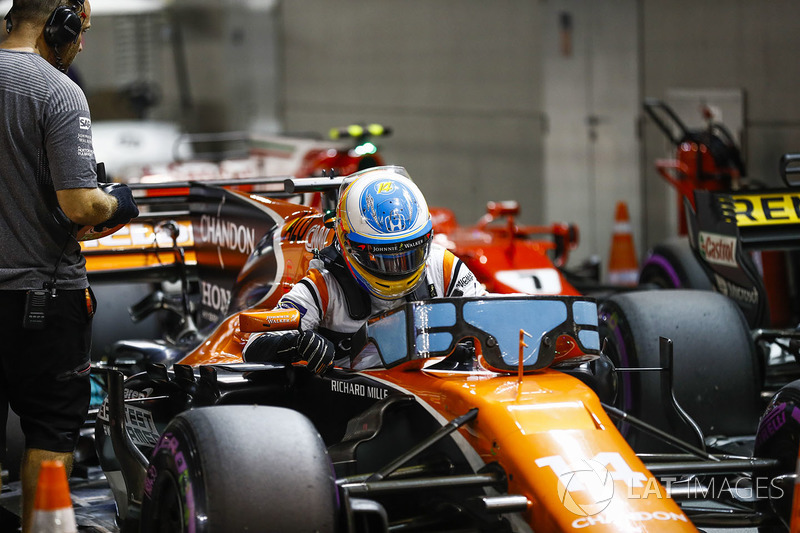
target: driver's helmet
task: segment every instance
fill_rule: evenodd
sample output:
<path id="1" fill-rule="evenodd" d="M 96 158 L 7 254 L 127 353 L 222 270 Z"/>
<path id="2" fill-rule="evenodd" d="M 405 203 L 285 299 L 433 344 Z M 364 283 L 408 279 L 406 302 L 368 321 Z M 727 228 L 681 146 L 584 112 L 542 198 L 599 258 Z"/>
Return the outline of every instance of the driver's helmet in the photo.
<path id="1" fill-rule="evenodd" d="M 382 166 L 368 169 L 353 174 L 344 181 L 337 205 L 336 237 L 348 268 L 359 284 L 372 294 L 384 300 L 396 299 L 411 293 L 422 279 L 433 233 L 431 217 L 424 196 L 403 167 L 395 166 Z"/>

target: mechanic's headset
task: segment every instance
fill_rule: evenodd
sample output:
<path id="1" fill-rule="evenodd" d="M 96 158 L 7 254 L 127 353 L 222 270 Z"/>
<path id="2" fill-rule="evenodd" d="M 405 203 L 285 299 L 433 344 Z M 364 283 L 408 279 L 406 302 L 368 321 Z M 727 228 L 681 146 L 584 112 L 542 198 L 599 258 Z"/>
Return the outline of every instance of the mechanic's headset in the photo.
<path id="1" fill-rule="evenodd" d="M 80 36 L 83 23 L 80 13 L 84 11 L 84 4 L 85 0 L 71 0 L 72 6 L 61 5 L 55 8 L 44 25 L 43 35 L 46 43 L 53 48 L 57 48 L 70 42 L 76 43 Z M 13 5 L 12 8 L 5 17 L 7 34 L 11 32 L 12 28 L 11 12 L 13 11 Z"/>
<path id="2" fill-rule="evenodd" d="M 80 37 L 83 23 L 82 18 L 79 13 L 83 12 L 84 8 L 84 0 L 72 0 L 72 6 L 61 5 L 54 9 L 47 21 L 44 28 L 44 38 L 46 43 L 53 48 L 57 48 L 70 42 L 76 43 Z"/>

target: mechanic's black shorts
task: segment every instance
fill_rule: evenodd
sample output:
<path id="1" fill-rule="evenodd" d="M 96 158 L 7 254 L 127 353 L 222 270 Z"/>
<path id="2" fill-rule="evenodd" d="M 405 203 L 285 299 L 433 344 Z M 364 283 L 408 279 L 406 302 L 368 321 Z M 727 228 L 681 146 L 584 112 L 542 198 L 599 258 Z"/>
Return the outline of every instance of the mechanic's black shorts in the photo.
<path id="1" fill-rule="evenodd" d="M 79 290 L 59 290 L 56 297 L 51 299 L 44 329 L 38 330 L 22 329 L 26 291 L 0 291 L 0 450 L 4 450 L 6 441 L 5 431 L 9 405 L 20 416 L 20 424 L 25 437 L 26 448 L 34 448 L 63 453 L 73 451 L 81 428 L 87 416 L 91 392 L 89 379 L 92 317 L 96 302 L 91 291 Z"/>

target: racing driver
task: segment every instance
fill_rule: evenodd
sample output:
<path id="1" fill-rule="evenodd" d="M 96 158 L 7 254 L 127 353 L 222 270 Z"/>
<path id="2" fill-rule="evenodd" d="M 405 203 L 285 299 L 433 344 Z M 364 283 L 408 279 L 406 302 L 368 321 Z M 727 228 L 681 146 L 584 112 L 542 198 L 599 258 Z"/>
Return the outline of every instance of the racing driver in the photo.
<path id="1" fill-rule="evenodd" d="M 320 251 L 310 264 L 306 276 L 279 300 L 277 309 L 298 309 L 301 316 L 299 331 L 262 333 L 250 336 L 244 350 L 244 360 L 251 361 L 305 362 L 308 370 L 321 375 L 333 364 L 349 368 L 366 368 L 375 365 L 377 355 L 350 354 L 350 338 L 374 314 L 386 311 L 406 302 L 438 297 L 481 296 L 486 294 L 484 287 L 461 261 L 443 247 L 432 242 L 432 221 L 424 196 L 402 166 L 381 166 L 357 172 L 344 181 L 337 205 L 334 243 Z"/>

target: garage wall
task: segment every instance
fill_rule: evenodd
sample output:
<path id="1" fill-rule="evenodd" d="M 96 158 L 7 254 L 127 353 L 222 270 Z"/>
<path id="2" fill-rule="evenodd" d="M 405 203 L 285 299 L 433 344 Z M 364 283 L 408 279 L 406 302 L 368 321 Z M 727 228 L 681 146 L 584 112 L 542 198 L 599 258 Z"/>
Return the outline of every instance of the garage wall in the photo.
<path id="1" fill-rule="evenodd" d="M 177 60 L 185 62 L 186 81 L 183 85 L 190 109 L 182 114 L 182 122 L 187 130 L 194 132 L 207 132 L 258 129 L 276 129 L 278 101 L 277 96 L 280 29 L 276 18 L 277 0 L 173 0 L 170 12 L 174 26 L 180 33 L 180 42 L 184 52 Z"/>
<path id="2" fill-rule="evenodd" d="M 379 122 L 392 127 L 395 134 L 379 143 L 389 162 L 405 165 L 426 194 L 430 204 L 451 207 L 463 223 L 475 222 L 484 212 L 486 200 L 518 199 L 522 205 L 522 221 L 543 222 L 541 71 L 541 2 L 502 0 L 487 2 L 480 0 L 384 0 L 378 3 L 361 0 L 293 0 L 282 3 L 284 76 L 283 115 L 287 130 L 327 132 L 329 128 L 356 122 Z"/>
<path id="3" fill-rule="evenodd" d="M 283 115 L 288 130 L 322 131 L 354 121 L 379 121 L 394 127 L 395 135 L 381 143 L 390 161 L 406 165 L 434 205 L 451 207 L 462 222 L 474 222 L 483 212 L 486 200 L 516 199 L 521 203 L 521 222 L 543 224 L 559 221 L 579 224 L 582 242 L 573 256 L 572 265 L 595 255 L 607 263 L 615 204 L 626 200 L 631 211 L 636 241 L 641 237 L 641 208 L 639 150 L 637 135 L 638 91 L 638 13 L 636 0 L 597 3 L 579 0 L 521 1 L 448 1 L 398 0 L 368 3 L 352 0 L 329 3 L 318 0 L 293 0 L 282 4 L 285 91 Z M 561 17 L 565 12 L 571 16 L 571 53 L 564 56 Z"/>
<path id="4" fill-rule="evenodd" d="M 581 237 L 579 246 L 572 256 L 571 265 L 596 255 L 607 266 L 616 204 L 624 201 L 628 206 L 636 250 L 641 251 L 642 228 L 637 126 L 639 92 L 638 9 L 636 0 L 617 0 L 613 2 L 587 2 L 580 0 L 555 0 L 543 3 L 543 42 L 544 66 L 541 79 L 545 112 L 548 118 L 548 130 L 544 140 L 545 162 L 545 220 L 577 223 Z"/>
<path id="5" fill-rule="evenodd" d="M 164 99 L 149 117 L 180 120 L 192 131 L 257 128 L 324 133 L 330 128 L 356 122 L 380 122 L 393 127 L 395 134 L 379 143 L 389 161 L 405 165 L 433 203 L 453 208 L 463 224 L 473 222 L 484 212 L 486 200 L 515 198 L 521 202 L 523 223 L 577 222 L 583 237 L 575 261 L 597 254 L 606 264 L 616 201 L 628 201 L 637 250 L 642 257 L 648 248 L 676 232 L 674 195 L 653 169 L 653 160 L 673 154 L 660 131 L 641 112 L 641 99 L 694 91 L 743 94 L 742 144 L 751 176 L 776 184 L 778 157 L 787 151 L 800 151 L 800 70 L 795 65 L 800 36 L 795 30 L 800 4 L 791 0 L 756 2 L 749 0 L 616 0 L 607 3 L 584 0 L 336 0 L 176 0 L 169 4 L 183 31 L 192 109 L 182 115 L 168 31 L 153 31 L 155 23 L 131 28 L 97 18 L 85 52 L 77 60 L 87 82 L 87 91 L 118 88 L 143 66 L 140 54 L 124 63 L 126 46 L 113 43 L 131 32 L 130 42 L 163 47 L 144 64 L 147 76 L 161 85 Z M 563 14 L 570 17 L 571 54 L 563 55 Z M 113 50 L 124 68 L 102 61 L 94 52 Z M 93 104 L 97 112 L 120 109 L 116 101 L 104 108 Z"/>
<path id="6" fill-rule="evenodd" d="M 171 0 L 158 9 L 138 11 L 135 5 L 130 6 L 130 13 L 118 14 L 109 8 L 93 10 L 91 32 L 87 37 L 83 52 L 77 56 L 74 64 L 82 76 L 94 121 L 136 118 L 131 102 L 131 88 L 149 90 L 148 96 L 155 96 L 154 105 L 146 109 L 141 118 L 177 122 L 186 131 L 194 133 L 253 129 L 278 130 L 279 82 L 278 78 L 280 29 L 276 15 L 278 0 Z"/>

